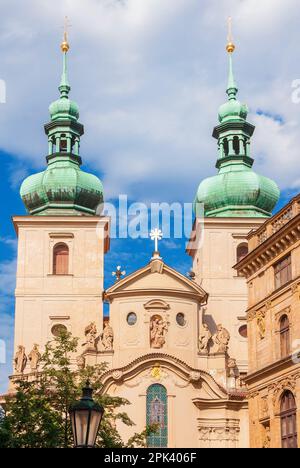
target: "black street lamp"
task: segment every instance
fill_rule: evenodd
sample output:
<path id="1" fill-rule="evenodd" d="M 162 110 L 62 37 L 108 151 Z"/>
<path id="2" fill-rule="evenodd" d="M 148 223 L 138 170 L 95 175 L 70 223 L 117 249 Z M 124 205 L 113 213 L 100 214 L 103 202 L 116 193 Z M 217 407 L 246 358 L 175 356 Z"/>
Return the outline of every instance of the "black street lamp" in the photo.
<path id="1" fill-rule="evenodd" d="M 94 448 L 95 446 L 96 440 L 102 419 L 104 412 L 104 408 L 95 402 L 92 397 L 93 391 L 88 381 L 85 388 L 84 386 L 83 390 L 82 398 L 71 407 L 69 411 L 74 439 L 74 444 L 75 448 Z"/>

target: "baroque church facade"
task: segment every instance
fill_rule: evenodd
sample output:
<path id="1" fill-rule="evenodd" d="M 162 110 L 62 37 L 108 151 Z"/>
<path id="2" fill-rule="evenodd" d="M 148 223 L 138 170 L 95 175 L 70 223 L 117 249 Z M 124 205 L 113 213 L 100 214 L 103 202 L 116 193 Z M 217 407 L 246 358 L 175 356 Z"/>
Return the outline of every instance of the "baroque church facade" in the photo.
<path id="1" fill-rule="evenodd" d="M 195 203 L 195 224 L 187 250 L 193 261 L 194 279 L 187 278 L 166 264 L 156 250 L 147 265 L 123 279 L 119 278 L 110 288 L 104 290 L 104 258 L 110 247 L 109 236 L 110 218 L 96 214 L 96 209 L 103 201 L 103 186 L 98 178 L 81 170 L 80 141 L 85 129 L 79 122 L 79 106 L 69 98 L 70 87 L 67 75 L 67 56 L 69 47 L 66 37 L 62 45 L 63 69 L 59 99 L 50 105 L 51 120 L 45 127 L 48 143 L 47 169 L 29 177 L 22 183 L 21 196 L 29 214 L 13 219 L 18 239 L 18 260 L 16 293 L 14 373 L 10 380 L 11 393 L 15 377 L 32 378 L 39 370 L 39 359 L 46 343 L 64 329 L 79 337 L 82 352 L 74 358 L 74 368 L 107 362 L 108 368 L 102 378 L 105 393 L 129 399 L 131 406 L 126 410 L 136 425 L 134 429 L 120 426 L 120 432 L 126 440 L 134 432 L 143 430 L 147 424 L 159 423 L 160 431 L 148 439 L 149 447 L 191 448 L 237 448 L 249 446 L 248 402 L 244 380 L 248 371 L 247 336 L 247 288 L 245 279 L 237 274 L 233 266 L 248 253 L 248 232 L 260 227 L 270 216 L 279 198 L 279 190 L 274 182 L 253 172 L 250 146 L 254 128 L 247 120 L 247 107 L 239 102 L 233 72 L 232 57 L 235 47 L 228 43 L 229 65 L 228 100 L 219 110 L 219 124 L 212 133 L 218 143 L 217 175 L 202 182 L 197 192 Z M 104 314 L 104 301 L 110 305 L 109 320 Z M 199 207 L 204 205 L 204 224 Z"/>

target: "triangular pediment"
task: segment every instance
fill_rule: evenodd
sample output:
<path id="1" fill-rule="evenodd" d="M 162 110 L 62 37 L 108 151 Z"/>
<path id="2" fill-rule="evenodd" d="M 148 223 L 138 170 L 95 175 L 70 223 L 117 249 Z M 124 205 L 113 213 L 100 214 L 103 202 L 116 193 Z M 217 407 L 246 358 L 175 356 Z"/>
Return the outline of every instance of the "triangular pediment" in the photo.
<path id="1" fill-rule="evenodd" d="M 187 278 L 175 270 L 168 266 L 160 260 L 154 260 L 147 266 L 137 271 L 115 284 L 107 290 L 105 294 L 107 299 L 111 299 L 116 296 L 123 295 L 137 294 L 144 295 L 153 291 L 164 293 L 185 295 L 192 296 L 202 302 L 207 298 L 207 293 L 198 285 L 193 281 Z"/>

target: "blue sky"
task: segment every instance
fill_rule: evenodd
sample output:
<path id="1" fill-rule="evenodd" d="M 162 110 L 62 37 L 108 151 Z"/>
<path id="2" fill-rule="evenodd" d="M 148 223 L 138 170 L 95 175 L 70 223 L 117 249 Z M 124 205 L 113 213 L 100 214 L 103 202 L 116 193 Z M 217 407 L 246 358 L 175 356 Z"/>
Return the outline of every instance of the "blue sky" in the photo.
<path id="1" fill-rule="evenodd" d="M 49 2 L 37 0 L 1 0 L 0 37 L 0 80 L 6 80 L 7 102 L 0 105 L 0 159 L 1 163 L 0 254 L 0 337 L 7 342 L 8 362 L 12 360 L 13 322 L 13 295 L 17 244 L 11 221 L 11 215 L 25 213 L 19 194 L 20 183 L 27 174 L 43 169 L 47 147 L 42 125 L 48 121 L 48 105 L 56 99 L 61 70 L 61 55 L 59 49 L 64 15 L 68 15 L 72 24 L 70 35 L 69 75 L 72 87 L 72 96 L 79 104 L 86 133 L 83 138 L 81 152 L 86 168 L 95 173 L 103 180 L 107 200 L 114 202 L 119 194 L 127 194 L 131 201 L 146 202 L 191 202 L 202 179 L 215 173 L 216 143 L 210 136 L 217 121 L 218 107 L 224 102 L 227 77 L 226 34 L 226 17 L 233 16 L 236 50 L 234 64 L 240 100 L 249 104 L 249 121 L 256 125 L 252 148 L 256 171 L 275 179 L 282 191 L 280 206 L 299 191 L 300 106 L 292 101 L 292 82 L 300 77 L 299 56 L 299 32 L 300 10 L 298 0 L 122 0 L 53 0 Z M 111 272 L 120 263 L 129 273 L 147 262 L 152 252 L 151 242 L 143 240 L 114 240 L 106 260 L 106 286 L 112 281 Z M 191 265 L 184 251 L 184 240 L 162 242 L 161 250 L 165 261 L 185 274 Z M 5 390 L 9 365 L 0 365 L 0 392 Z"/>

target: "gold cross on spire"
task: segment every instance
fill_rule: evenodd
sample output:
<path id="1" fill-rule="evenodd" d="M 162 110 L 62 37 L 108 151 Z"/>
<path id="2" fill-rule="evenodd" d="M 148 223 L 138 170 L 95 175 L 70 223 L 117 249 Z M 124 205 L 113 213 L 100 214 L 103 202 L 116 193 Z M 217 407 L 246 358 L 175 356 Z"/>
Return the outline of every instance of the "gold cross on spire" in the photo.
<path id="1" fill-rule="evenodd" d="M 69 27 L 73 26 L 69 23 L 69 21 L 68 16 L 65 16 L 64 25 L 64 30 L 63 41 L 61 45 L 61 49 L 63 53 L 67 53 L 69 51 L 70 47 L 68 40 L 68 33 Z"/>
<path id="2" fill-rule="evenodd" d="M 233 53 L 235 50 L 235 46 L 233 42 L 232 25 L 232 19 L 230 16 L 228 19 L 228 42 L 226 48 L 227 52 L 229 53 Z"/>

